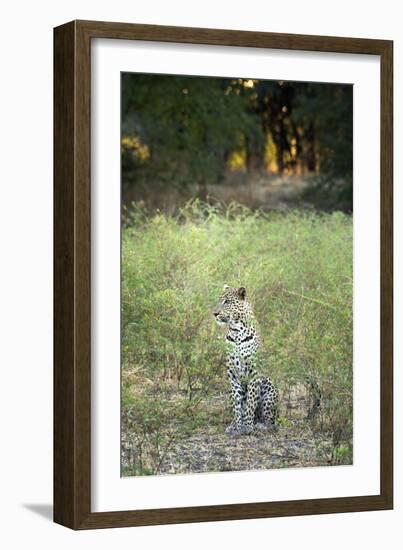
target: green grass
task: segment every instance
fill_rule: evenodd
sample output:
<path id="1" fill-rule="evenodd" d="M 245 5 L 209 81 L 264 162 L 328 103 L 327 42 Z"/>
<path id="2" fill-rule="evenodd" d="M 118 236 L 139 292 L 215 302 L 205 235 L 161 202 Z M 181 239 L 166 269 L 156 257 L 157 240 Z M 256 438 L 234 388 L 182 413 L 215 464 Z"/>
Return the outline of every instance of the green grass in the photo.
<path id="1" fill-rule="evenodd" d="M 330 463 L 349 463 L 352 455 L 352 217 L 340 213 L 320 214 L 310 212 L 270 213 L 253 212 L 238 205 L 223 208 L 208 206 L 193 200 L 176 217 L 158 213 L 151 215 L 136 207 L 128 214 L 122 234 L 122 411 L 126 436 L 131 439 L 133 451 L 123 472 L 139 474 L 158 472 L 166 450 L 174 442 L 209 424 L 221 432 L 230 418 L 229 404 L 214 405 L 214 397 L 225 394 L 227 386 L 221 329 L 213 322 L 212 312 L 222 292 L 223 285 L 245 286 L 259 323 L 264 344 L 261 371 L 274 379 L 282 395 L 281 419 L 284 424 L 294 413 L 285 404 L 293 391 L 304 395 L 311 434 L 327 432 L 334 443 Z M 321 409 L 311 416 L 307 408 L 320 395 Z"/>

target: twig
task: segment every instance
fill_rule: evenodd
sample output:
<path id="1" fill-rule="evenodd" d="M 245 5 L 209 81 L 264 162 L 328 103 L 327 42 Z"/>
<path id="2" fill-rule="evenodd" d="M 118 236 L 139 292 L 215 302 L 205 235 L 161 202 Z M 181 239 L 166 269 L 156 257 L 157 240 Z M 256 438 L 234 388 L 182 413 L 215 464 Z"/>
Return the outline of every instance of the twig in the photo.
<path id="1" fill-rule="evenodd" d="M 318 304 L 331 309 L 337 311 L 336 307 L 332 305 L 317 299 L 306 296 L 296 292 L 285 290 L 284 291 L 285 293 L 299 297 L 306 300 L 311 301 Z"/>

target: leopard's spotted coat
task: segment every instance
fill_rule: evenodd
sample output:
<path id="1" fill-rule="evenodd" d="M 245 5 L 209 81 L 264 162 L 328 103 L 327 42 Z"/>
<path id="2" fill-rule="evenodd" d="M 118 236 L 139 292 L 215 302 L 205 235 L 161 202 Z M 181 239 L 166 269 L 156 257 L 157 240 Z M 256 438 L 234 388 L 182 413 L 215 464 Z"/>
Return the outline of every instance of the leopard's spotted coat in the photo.
<path id="1" fill-rule="evenodd" d="M 245 287 L 233 288 L 225 285 L 223 294 L 220 299 L 218 308 L 214 313 L 217 323 L 226 327 L 225 337 L 228 349 L 227 354 L 227 371 L 231 388 L 231 398 L 233 410 L 233 422 L 226 428 L 226 433 L 233 435 L 250 434 L 258 425 L 270 428 L 274 427 L 277 419 L 278 399 L 278 393 L 272 381 L 268 377 L 259 375 L 256 370 L 257 354 L 261 342 L 260 336 L 250 303 L 247 299 Z"/>

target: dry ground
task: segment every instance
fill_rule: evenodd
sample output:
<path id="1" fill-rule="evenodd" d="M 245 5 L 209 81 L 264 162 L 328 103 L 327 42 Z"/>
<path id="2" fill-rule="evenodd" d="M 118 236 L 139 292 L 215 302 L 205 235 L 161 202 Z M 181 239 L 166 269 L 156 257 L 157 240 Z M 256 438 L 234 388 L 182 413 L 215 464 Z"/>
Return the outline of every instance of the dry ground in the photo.
<path id="1" fill-rule="evenodd" d="M 321 466 L 332 465 L 332 441 L 330 436 L 319 429 L 320 421 L 320 410 L 313 418 L 309 416 L 309 397 L 297 390 L 283 397 L 283 403 L 280 413 L 280 422 L 276 430 L 265 431 L 258 428 L 253 434 L 235 437 L 225 434 L 225 423 L 219 424 L 215 422 L 196 429 L 188 437 L 173 439 L 165 448 L 161 448 L 158 462 L 158 474 L 166 474 L 253 470 Z M 136 438 L 130 436 L 130 426 L 124 422 L 122 442 L 122 468 L 129 468 L 133 457 L 139 453 L 136 447 Z M 219 395 L 209 401 L 208 405 L 213 417 L 217 419 L 217 409 L 230 406 L 225 396 Z"/>
<path id="2" fill-rule="evenodd" d="M 296 425 L 287 428 L 281 427 L 275 432 L 266 432 L 258 431 L 248 436 L 232 437 L 212 429 L 199 430 L 195 435 L 172 446 L 167 452 L 162 463 L 160 473 L 185 473 L 252 470 L 292 467 L 327 466 L 329 462 L 325 454 L 318 458 L 317 447 L 320 442 L 323 449 L 331 449 L 331 442 L 324 437 L 313 439 L 308 432 L 304 433 L 304 427 Z"/>

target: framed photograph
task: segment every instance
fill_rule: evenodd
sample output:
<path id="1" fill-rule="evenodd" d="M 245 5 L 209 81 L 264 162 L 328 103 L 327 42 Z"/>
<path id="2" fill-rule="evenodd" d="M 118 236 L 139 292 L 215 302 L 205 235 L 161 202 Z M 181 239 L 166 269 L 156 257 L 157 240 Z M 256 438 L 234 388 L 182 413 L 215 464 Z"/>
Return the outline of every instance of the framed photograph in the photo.
<path id="1" fill-rule="evenodd" d="M 54 30 L 54 521 L 74 529 L 83 529 L 391 509 L 393 505 L 392 268 L 392 91 L 393 45 L 392 41 L 81 21 L 72 21 Z"/>

